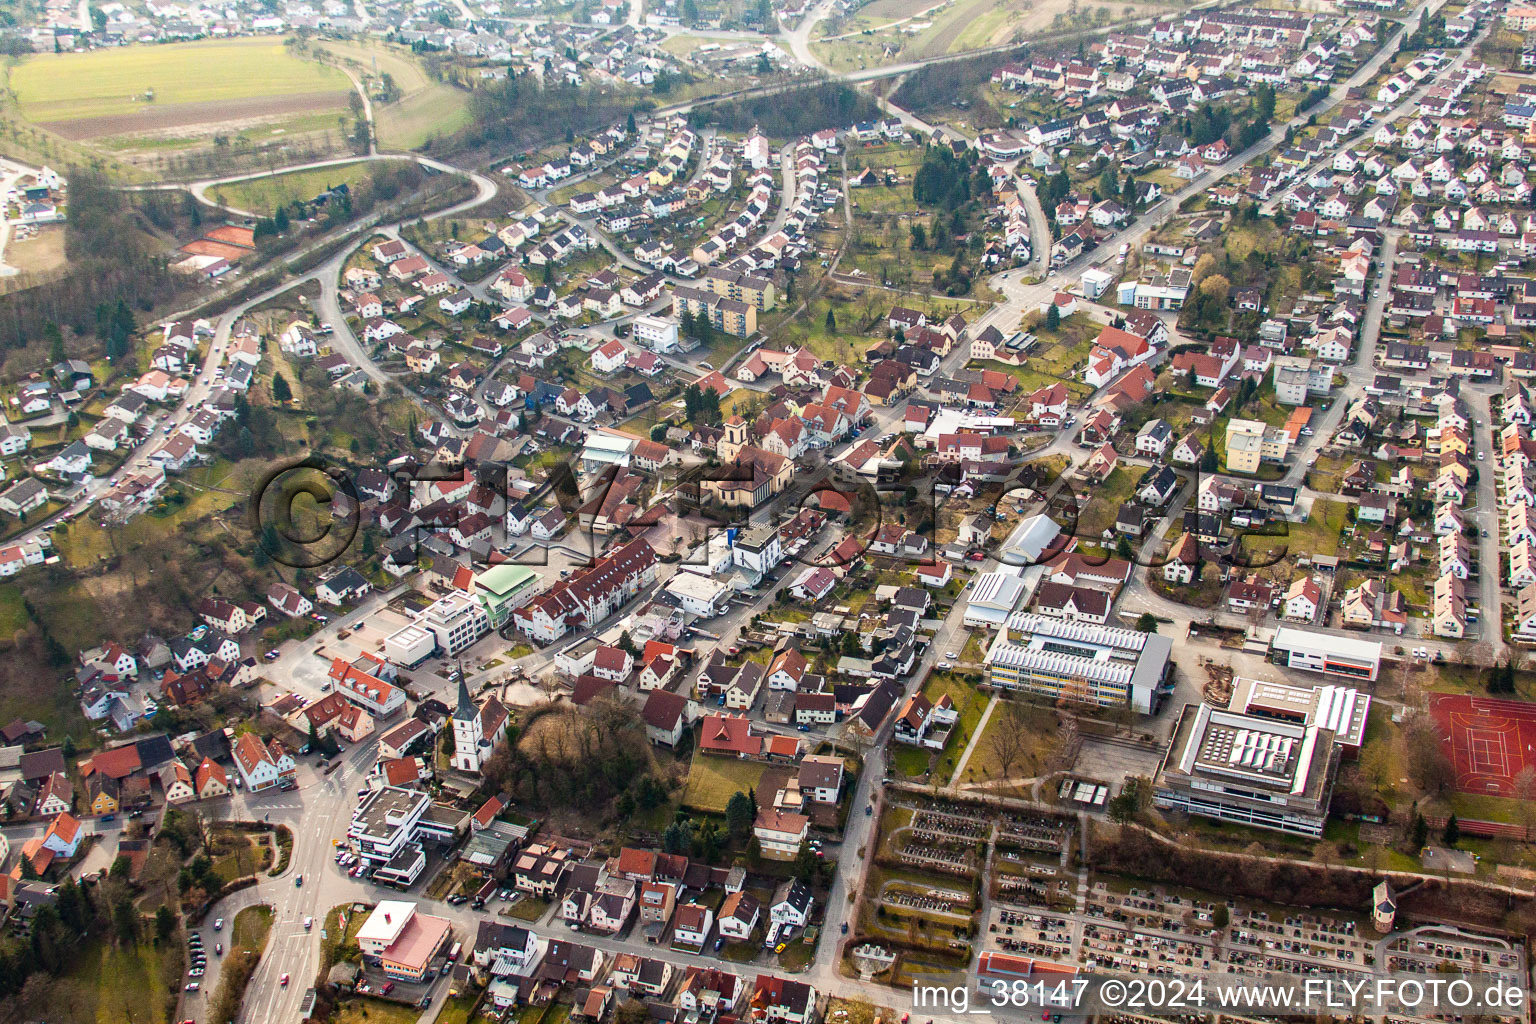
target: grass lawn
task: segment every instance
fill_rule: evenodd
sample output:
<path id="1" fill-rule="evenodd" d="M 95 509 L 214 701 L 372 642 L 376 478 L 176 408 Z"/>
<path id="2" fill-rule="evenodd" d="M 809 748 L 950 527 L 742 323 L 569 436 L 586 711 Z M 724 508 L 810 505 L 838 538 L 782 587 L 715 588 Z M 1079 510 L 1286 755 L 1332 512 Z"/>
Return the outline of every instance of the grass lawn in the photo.
<path id="1" fill-rule="evenodd" d="M 987 360 L 968 362 L 968 368 L 999 371 L 1015 378 L 1019 383 L 1019 392 L 1026 396 L 1036 390 L 1060 382 L 1065 384 L 1074 402 L 1080 402 L 1095 390 L 1091 386 L 1078 379 L 1064 380 L 1035 367 L 1032 360 L 1030 364 L 1018 366 Z"/>
<path id="2" fill-rule="evenodd" d="M 976 782 L 1003 777 L 1016 778 L 1031 778 L 1039 776 L 1060 746 L 1059 724 L 1054 710 L 1024 703 L 1002 700 L 994 710 L 976 744 L 966 768 L 964 782 Z M 1003 730 L 1013 730 L 1022 737 L 1007 772 L 1003 768 L 1002 759 L 1008 745 L 999 743 L 993 735 Z"/>
<path id="3" fill-rule="evenodd" d="M 237 830 L 216 830 L 214 837 L 214 848 L 213 871 L 224 882 L 257 873 L 271 866 L 271 849 L 257 842 L 258 834 L 241 832 Z"/>
<path id="4" fill-rule="evenodd" d="M 15 587 L 0 588 L 0 638 L 7 638 L 12 636 L 19 630 L 25 627 L 29 618 L 20 589 Z"/>
<path id="5" fill-rule="evenodd" d="M 958 676 L 947 673 L 933 673 L 925 683 L 922 689 L 923 695 L 933 702 L 946 695 L 960 715 L 948 739 L 942 754 L 946 767 L 946 774 L 958 762 L 975 731 L 987 704 L 989 698 Z"/>
<path id="6" fill-rule="evenodd" d="M 932 752 L 925 748 L 901 744 L 893 744 L 889 752 L 889 762 L 894 771 L 910 778 L 924 775 L 929 768 Z"/>
<path id="7" fill-rule="evenodd" d="M 528 922 L 535 922 L 539 920 L 550 906 L 550 901 L 542 899 L 534 899 L 526 897 L 505 910 L 508 916 Z"/>
<path id="8" fill-rule="evenodd" d="M 787 319 L 779 311 L 763 326 L 766 333 L 782 347 L 807 346 L 818 358 L 835 360 L 840 363 L 852 363 L 862 356 L 865 350 L 878 341 L 877 337 L 860 333 L 861 311 L 851 299 L 831 297 L 825 291 L 808 302 L 805 309 L 797 316 Z M 830 309 L 834 318 L 833 330 L 826 328 L 826 316 Z M 732 352 L 741 347 L 740 339 L 733 339 Z M 784 305 L 791 311 L 798 306 L 797 302 Z M 712 360 L 717 367 L 722 363 L 716 358 Z M 884 302 L 882 311 L 890 305 Z M 781 321 L 774 325 L 773 318 Z"/>
<path id="9" fill-rule="evenodd" d="M 1309 470 L 1307 476 L 1307 485 L 1316 490 L 1328 493 L 1338 493 L 1343 477 L 1355 460 L 1347 458 L 1337 458 L 1320 454 L 1317 460 Z"/>
<path id="10" fill-rule="evenodd" d="M 1033 329 L 1038 339 L 1030 355 L 1028 366 L 1034 369 L 1064 380 L 1072 380 L 1077 371 L 1085 365 L 1094 340 L 1103 332 L 1103 326 L 1083 311 L 1064 318 L 1053 331 L 1039 324 Z"/>
<path id="11" fill-rule="evenodd" d="M 242 909 L 236 916 L 231 929 L 231 951 L 243 948 L 260 955 L 264 951 L 273 918 L 272 908 L 264 906 L 253 906 Z"/>
<path id="12" fill-rule="evenodd" d="M 1093 489 L 1090 503 L 1079 513 L 1077 536 L 1091 540 L 1098 539 L 1103 530 L 1112 528 L 1120 508 L 1134 497 L 1136 484 L 1142 472 L 1138 466 L 1128 471 L 1125 466 L 1117 466 L 1100 485 Z"/>
<path id="13" fill-rule="evenodd" d="M 1346 513 L 1349 506 L 1347 502 L 1318 499 L 1313 505 L 1309 518 L 1304 523 L 1283 523 L 1287 533 L 1282 536 L 1266 536 L 1244 535 L 1239 542 L 1251 560 L 1250 564 L 1259 566 L 1273 564 L 1282 557 L 1320 554 L 1333 555 L 1339 552 L 1339 532 L 1346 522 Z"/>
<path id="14" fill-rule="evenodd" d="M 448 999 L 443 1006 L 435 1020 L 435 1024 L 467 1024 L 471 1013 L 478 1001 L 478 996 L 464 995 Z"/>
<path id="15" fill-rule="evenodd" d="M 815 953 L 815 944 L 797 940 L 789 943 L 782 953 L 778 954 L 779 966 L 784 970 L 791 972 L 802 972 L 810 963 Z"/>
<path id="16" fill-rule="evenodd" d="M 167 1024 L 175 1002 L 167 993 L 180 977 L 181 961 L 162 958 L 160 949 L 145 944 L 120 948 L 92 942 L 82 950 L 71 973 L 61 982 L 63 990 L 57 993 L 69 1006 L 69 1018 L 99 1024 Z M 167 972 L 174 972 L 174 977 L 167 977 Z"/>
<path id="17" fill-rule="evenodd" d="M 218 186 L 216 191 L 228 205 L 258 213 L 270 215 L 280 207 L 296 201 L 307 201 L 326 189 L 344 183 L 354 189 L 369 176 L 370 163 L 365 161 L 262 177 Z"/>
<path id="18" fill-rule="evenodd" d="M 197 41 L 189 43 L 100 49 L 81 53 L 31 55 L 11 69 L 8 82 L 26 119 L 43 122 L 155 112 L 176 104 L 221 102 L 334 92 L 337 107 L 343 107 L 350 82 L 341 71 L 295 57 L 279 40 L 268 37 Z M 152 91 L 154 100 L 145 103 L 144 97 Z"/>
<path id="19" fill-rule="evenodd" d="M 421 1013 L 412 1005 L 364 997 L 355 997 L 347 1000 L 340 1005 L 336 1013 L 331 1019 L 334 1024 L 415 1024 Z"/>
<path id="20" fill-rule="evenodd" d="M 737 792 L 745 792 L 757 786 L 766 768 L 764 764 L 696 753 L 690 766 L 687 785 L 683 799 L 683 805 L 704 812 L 723 813 L 730 798 Z"/>
<path id="21" fill-rule="evenodd" d="M 1484 820 L 1515 824 L 1523 824 L 1519 801 L 1515 799 L 1497 797 L 1484 794 L 1469 794 L 1456 792 L 1447 799 L 1451 809 L 1459 818 Z"/>
<path id="22" fill-rule="evenodd" d="M 427 74 L 422 65 L 407 48 L 374 41 L 350 41 L 326 40 L 322 47 L 338 58 L 368 83 L 371 91 L 377 94 L 375 75 L 389 75 L 401 98 L 387 105 L 374 101 L 375 128 L 380 148 L 392 150 L 416 149 L 430 139 L 451 134 L 469 123 L 468 91 L 458 89 Z"/>

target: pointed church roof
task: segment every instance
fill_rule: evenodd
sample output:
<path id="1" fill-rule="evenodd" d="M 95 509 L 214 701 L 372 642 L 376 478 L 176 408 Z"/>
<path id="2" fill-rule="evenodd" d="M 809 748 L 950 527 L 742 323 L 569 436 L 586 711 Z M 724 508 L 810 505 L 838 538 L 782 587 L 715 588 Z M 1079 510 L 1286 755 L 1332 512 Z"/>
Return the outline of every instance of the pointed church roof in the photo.
<path id="1" fill-rule="evenodd" d="M 466 679 L 461 671 L 458 690 L 458 704 L 453 716 L 455 720 L 469 721 L 475 719 L 480 711 L 471 699 Z"/>

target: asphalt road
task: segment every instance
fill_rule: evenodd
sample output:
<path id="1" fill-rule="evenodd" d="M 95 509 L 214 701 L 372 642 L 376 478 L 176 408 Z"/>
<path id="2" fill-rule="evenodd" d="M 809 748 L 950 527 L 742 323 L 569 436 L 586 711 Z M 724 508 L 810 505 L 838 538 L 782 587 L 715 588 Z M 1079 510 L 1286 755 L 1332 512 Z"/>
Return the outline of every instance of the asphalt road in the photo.
<path id="1" fill-rule="evenodd" d="M 374 760 L 372 743 L 349 749 L 344 770 L 320 779 L 306 765 L 298 791 L 234 798 L 231 817 L 266 816 L 295 828 L 293 862 L 281 878 L 270 879 L 225 901 L 211 916 L 231 918 L 236 908 L 260 900 L 276 910 L 273 932 L 241 1016 L 246 1021 L 289 1021 L 297 1019 L 298 1005 L 318 963 L 319 923 L 330 906 L 360 898 L 373 900 L 392 893 L 349 878 L 331 861 L 331 839 L 345 833 L 360 776 Z M 222 365 L 230 325 L 251 306 L 310 278 L 322 282 L 321 316 L 336 327 L 333 344 L 377 381 L 389 379 L 371 361 L 347 328 L 336 297 L 336 279 L 347 255 L 343 252 L 309 274 L 234 308 L 221 317 L 211 356 L 186 400 L 173 414 L 177 422 L 185 421 L 192 403 L 206 396 L 211 375 Z M 884 774 L 884 735 L 864 754 L 867 762 L 854 790 L 842 865 L 830 894 L 828 920 L 833 927 L 851 915 L 843 909 L 858 889 L 874 847 L 869 830 L 874 819 L 861 812 L 874 798 Z M 1189 196 L 1274 148 L 1284 136 L 1284 124 L 1255 146 L 1193 182 L 1136 219 L 1113 239 L 1074 265 L 1080 268 L 1111 257 L 1122 242 L 1138 242 Z M 1021 315 L 1061 287 L 1056 277 L 1031 286 L 1021 283 L 1022 271 L 1012 271 L 992 278 L 1006 300 L 981 319 L 1014 330 Z M 862 994 L 865 987 L 841 978 L 836 970 L 837 937 L 835 932 L 822 940 L 807 978 L 825 992 Z M 959 641 L 961 612 L 959 604 L 942 623 L 921 664 L 910 674 L 903 691 L 911 694 L 939 655 Z M 1347 89 L 1366 80 L 1396 47 L 1396 38 L 1308 116 L 1320 113 L 1340 101 Z M 300 650 L 284 656 L 290 688 L 303 689 L 312 678 L 314 657 Z M 478 196 L 437 215 L 449 216 L 485 201 L 495 192 L 495 183 L 474 173 Z M 467 933 L 478 916 L 461 908 L 433 906 L 431 911 L 451 918 Z M 818 12 L 787 36 L 793 53 L 806 46 Z M 1037 259 L 1050 251 L 1036 233 L 1045 227 L 1032 208 L 1031 225 Z M 883 77 L 911 68 L 886 68 L 874 73 L 843 76 L 849 80 Z M 876 413 L 881 424 L 895 423 L 902 406 Z M 568 935 L 564 927 L 535 926 L 544 936 Z M 1406 20 L 1414 24 L 1418 10 L 1440 6 L 1445 0 L 1426 0 Z M 194 182 L 193 191 L 204 194 L 219 181 Z M 614 940 L 583 938 L 604 948 L 617 948 Z M 316 929 L 306 932 L 301 924 L 306 915 L 316 918 Z M 527 666 L 537 671 L 548 655 L 536 655 Z M 1069 451 L 1064 439 L 1058 438 L 1048 451 Z M 286 972 L 294 979 L 286 989 L 276 982 Z M 675 956 L 642 944 L 647 955 Z M 946 365 L 964 363 L 964 352 L 956 352 Z M 684 957 L 683 963 L 709 962 L 710 957 Z M 136 468 L 145 456 L 136 454 L 125 468 Z M 215 972 L 204 979 L 210 991 L 218 978 Z M 890 1001 L 894 993 L 880 989 L 881 1000 Z M 297 887 L 292 880 L 302 873 L 306 884 Z"/>

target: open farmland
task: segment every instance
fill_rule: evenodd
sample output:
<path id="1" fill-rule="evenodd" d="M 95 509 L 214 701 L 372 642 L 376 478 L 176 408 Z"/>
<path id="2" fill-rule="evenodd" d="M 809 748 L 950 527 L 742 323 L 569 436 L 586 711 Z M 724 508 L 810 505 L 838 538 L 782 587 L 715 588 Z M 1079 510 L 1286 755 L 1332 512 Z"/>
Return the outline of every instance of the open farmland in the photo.
<path id="1" fill-rule="evenodd" d="M 1078 29 L 1150 16 L 1167 9 L 1159 4 L 1133 3 L 1098 8 L 1106 19 L 1098 22 L 1091 14 L 1086 24 L 1072 22 L 1086 15 L 1073 0 L 1038 0 L 1024 7 L 1001 0 L 957 0 L 937 6 L 917 0 L 883 0 L 860 9 L 857 16 L 843 23 L 837 32 L 812 42 L 812 51 L 833 70 L 845 70 L 927 58 L 1017 42 L 1046 33 Z"/>
<path id="2" fill-rule="evenodd" d="M 88 139 L 202 124 L 344 109 L 350 84 L 343 72 L 292 56 L 280 41 L 268 39 L 235 39 L 155 46 L 140 46 L 26 58 L 9 71 L 9 84 L 23 117 L 70 139 Z"/>
<path id="3" fill-rule="evenodd" d="M 430 78 L 408 49 L 371 41 L 348 41 L 328 40 L 315 48 L 318 57 L 350 69 L 362 79 L 371 94 L 378 97 L 381 76 L 388 75 L 400 97 L 385 104 L 374 98 L 374 116 L 378 145 L 384 150 L 409 150 L 418 148 L 432 138 L 448 135 L 469 124 L 468 92 Z"/>

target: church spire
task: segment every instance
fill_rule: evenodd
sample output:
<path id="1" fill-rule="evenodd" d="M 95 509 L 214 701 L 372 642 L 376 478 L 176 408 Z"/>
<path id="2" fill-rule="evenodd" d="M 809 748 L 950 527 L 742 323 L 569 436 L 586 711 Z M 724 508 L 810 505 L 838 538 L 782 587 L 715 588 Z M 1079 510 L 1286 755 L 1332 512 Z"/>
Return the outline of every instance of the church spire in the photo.
<path id="1" fill-rule="evenodd" d="M 472 701 L 466 679 L 461 666 L 458 691 L 458 704 L 454 714 L 455 719 L 464 720 L 470 720 L 478 716 L 478 709 Z"/>

